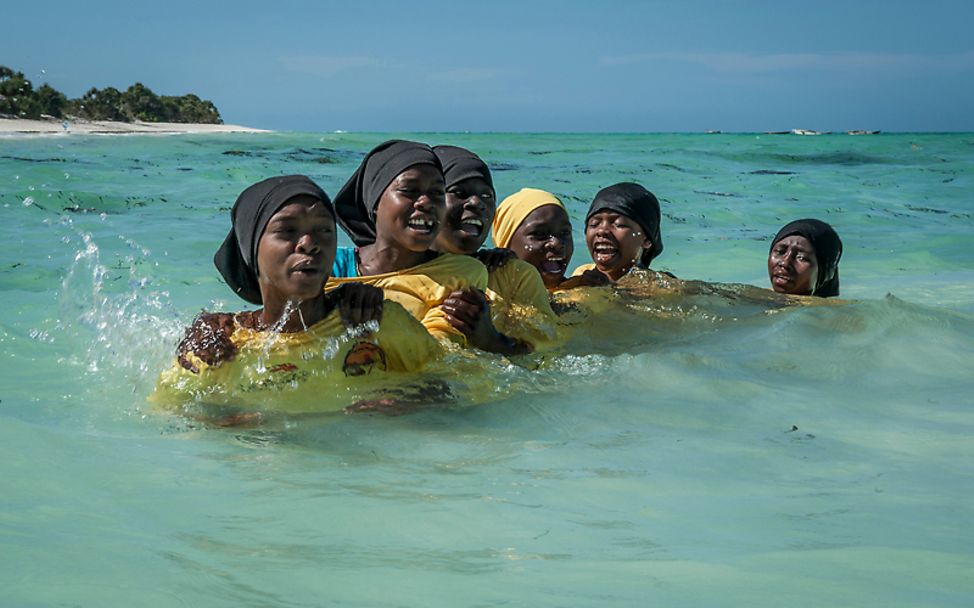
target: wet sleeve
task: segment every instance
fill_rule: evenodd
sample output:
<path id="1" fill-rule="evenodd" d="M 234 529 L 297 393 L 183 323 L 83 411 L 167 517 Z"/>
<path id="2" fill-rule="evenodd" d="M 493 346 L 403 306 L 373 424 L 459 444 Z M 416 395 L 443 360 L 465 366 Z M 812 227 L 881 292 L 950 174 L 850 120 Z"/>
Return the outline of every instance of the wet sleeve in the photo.
<path id="1" fill-rule="evenodd" d="M 420 370 L 429 362 L 441 354 L 441 347 L 432 334 L 400 305 L 387 300 L 383 313 L 383 317 L 376 339 L 386 356 L 386 368 L 391 371 L 412 372 Z"/>

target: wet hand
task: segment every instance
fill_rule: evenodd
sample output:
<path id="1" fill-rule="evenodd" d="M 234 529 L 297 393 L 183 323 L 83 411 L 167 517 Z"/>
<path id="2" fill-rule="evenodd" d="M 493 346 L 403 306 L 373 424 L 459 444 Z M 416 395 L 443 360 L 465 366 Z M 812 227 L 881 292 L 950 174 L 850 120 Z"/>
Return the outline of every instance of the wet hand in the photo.
<path id="1" fill-rule="evenodd" d="M 516 254 L 512 250 L 504 248 L 496 248 L 492 249 L 483 249 L 471 254 L 487 267 L 488 271 L 493 271 L 503 266 L 509 261 L 515 258 Z"/>
<path id="2" fill-rule="evenodd" d="M 372 321 L 381 322 L 383 310 L 383 291 L 375 287 L 359 283 L 347 283 L 329 293 L 336 301 L 342 321 L 348 327 L 354 327 Z"/>
<path id="3" fill-rule="evenodd" d="M 177 361 L 181 367 L 193 373 L 199 373 L 198 367 L 186 356 L 191 353 L 208 365 L 215 366 L 222 362 L 231 360 L 236 356 L 237 350 L 231 339 L 234 329 L 233 315 L 226 313 L 201 313 L 187 329 L 183 338 L 177 346 Z"/>

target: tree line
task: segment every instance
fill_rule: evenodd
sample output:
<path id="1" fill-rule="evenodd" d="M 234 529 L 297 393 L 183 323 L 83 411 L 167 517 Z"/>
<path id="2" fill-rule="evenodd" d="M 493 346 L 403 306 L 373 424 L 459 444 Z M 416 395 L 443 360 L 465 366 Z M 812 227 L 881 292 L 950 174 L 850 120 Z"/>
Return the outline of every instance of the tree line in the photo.
<path id="1" fill-rule="evenodd" d="M 218 110 L 211 101 L 201 99 L 194 94 L 179 96 L 160 96 L 138 81 L 123 92 L 111 86 L 100 89 L 93 87 L 79 98 L 70 99 L 46 83 L 35 89 L 30 81 L 21 73 L 0 64 L 0 114 L 19 118 L 38 119 L 45 115 L 56 118 L 76 118 L 93 120 L 196 123 L 222 124 L 222 119 Z"/>

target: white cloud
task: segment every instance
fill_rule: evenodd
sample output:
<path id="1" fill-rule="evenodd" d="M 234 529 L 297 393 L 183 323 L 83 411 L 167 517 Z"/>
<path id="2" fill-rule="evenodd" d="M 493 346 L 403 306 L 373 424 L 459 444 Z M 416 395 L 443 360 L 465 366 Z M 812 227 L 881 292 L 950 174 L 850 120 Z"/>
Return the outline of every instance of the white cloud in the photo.
<path id="1" fill-rule="evenodd" d="M 974 50 L 962 53 L 944 54 L 903 54 L 852 52 L 830 53 L 797 53 L 767 54 L 728 52 L 704 53 L 664 52 L 602 57 L 601 65 L 612 66 L 668 61 L 696 63 L 718 72 L 753 73 L 766 73 L 784 71 L 824 69 L 828 70 L 847 69 L 904 70 L 936 70 L 961 71 L 974 69 Z"/>
<path id="2" fill-rule="evenodd" d="M 278 59 L 286 70 L 305 74 L 326 77 L 331 77 L 342 71 L 357 69 L 380 67 L 384 64 L 377 58 L 366 56 L 326 56 L 303 55 L 299 56 L 286 56 Z"/>

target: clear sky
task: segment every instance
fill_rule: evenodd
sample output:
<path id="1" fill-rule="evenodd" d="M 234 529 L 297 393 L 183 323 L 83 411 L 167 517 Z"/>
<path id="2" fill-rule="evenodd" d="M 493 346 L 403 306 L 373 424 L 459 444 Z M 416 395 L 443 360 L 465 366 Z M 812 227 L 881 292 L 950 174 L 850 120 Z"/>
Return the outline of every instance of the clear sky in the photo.
<path id="1" fill-rule="evenodd" d="M 804 128 L 823 130 L 878 129 L 889 131 L 974 131 L 974 0 L 847 1 L 633 1 L 433 0 L 422 2 L 371 0 L 336 2 L 170 0 L 150 3 L 90 1 L 5 2 L 0 27 L 0 63 L 75 97 L 92 86 L 124 88 L 139 80 L 159 94 L 195 93 L 215 103 L 228 123 L 283 130 L 434 131 L 759 131 Z"/>

